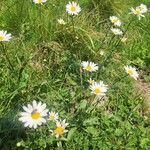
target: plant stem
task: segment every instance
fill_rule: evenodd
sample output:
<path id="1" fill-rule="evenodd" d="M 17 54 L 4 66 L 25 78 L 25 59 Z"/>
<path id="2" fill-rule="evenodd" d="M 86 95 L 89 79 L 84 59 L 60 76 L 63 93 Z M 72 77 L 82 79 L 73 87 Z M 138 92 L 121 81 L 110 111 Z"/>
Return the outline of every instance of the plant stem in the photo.
<path id="1" fill-rule="evenodd" d="M 74 34 L 75 32 L 75 30 L 74 19 L 72 15 L 71 18 L 73 29 Z"/>
<path id="2" fill-rule="evenodd" d="M 128 76 L 127 74 L 122 77 L 120 77 L 120 76 L 115 79 L 113 85 L 113 87 L 116 87 L 114 86 Z"/>
<path id="3" fill-rule="evenodd" d="M 102 65 L 102 68 L 104 66 L 105 67 L 109 64 L 108 61 L 111 57 L 112 59 L 112 56 L 115 51 L 115 50 L 112 49 L 111 51 L 104 61 Z M 132 19 L 128 24 L 126 29 L 123 35 L 123 37 L 124 37 L 128 30 L 131 24 L 134 20 Z M 120 38 L 115 44 L 113 47 L 115 47 L 116 50 L 116 47 L 120 44 L 121 40 Z M 113 36 L 110 41 L 108 45 L 109 45 L 113 42 L 110 42 L 113 40 L 114 36 Z"/>
<path id="4" fill-rule="evenodd" d="M 5 45 L 1 42 L 0 43 L 2 47 L 3 52 L 5 56 L 6 61 L 8 62 L 8 67 L 9 65 L 10 70 L 14 70 L 14 68 L 12 64 L 6 51 Z"/>
<path id="5" fill-rule="evenodd" d="M 42 20 L 43 22 L 42 17 L 42 5 L 40 5 L 39 8 L 39 18 L 40 22 L 39 26 L 40 36 L 40 41 L 42 41 L 43 40 L 42 35 L 43 34 L 42 31 Z"/>
<path id="6" fill-rule="evenodd" d="M 63 150 L 62 144 L 61 141 L 58 141 L 57 144 L 58 150 Z"/>

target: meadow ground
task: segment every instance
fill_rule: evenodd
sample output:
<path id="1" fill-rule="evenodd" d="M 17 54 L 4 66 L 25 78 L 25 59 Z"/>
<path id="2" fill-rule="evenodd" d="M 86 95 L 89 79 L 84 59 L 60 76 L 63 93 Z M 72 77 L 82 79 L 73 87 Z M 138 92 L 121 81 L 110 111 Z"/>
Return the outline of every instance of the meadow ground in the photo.
<path id="1" fill-rule="evenodd" d="M 66 0 L 47 0 L 43 5 L 39 4 L 35 4 L 32 0 L 0 0 L 0 29 L 11 33 L 12 37 L 9 42 L 4 42 L 0 32 L 0 149 L 5 150 L 14 150 L 18 149 L 25 150 L 42 150 L 46 149 L 71 150 L 107 150 L 111 149 L 118 150 L 122 149 L 133 150 L 150 150 L 150 133 L 149 106 L 150 67 L 150 15 L 148 10 L 140 20 L 136 15 L 130 14 L 132 6 L 134 9 L 142 3 L 150 7 L 150 0 L 132 0 L 128 1 L 124 0 L 89 0 L 75 1 L 81 6 L 81 11 L 76 15 L 71 15 L 66 12 L 66 5 L 70 1 Z M 117 26 L 123 33 L 122 35 L 115 35 L 111 30 L 114 24 L 109 20 L 110 16 L 117 16 L 121 21 L 121 25 Z M 134 67 L 139 75 L 137 80 L 134 79 L 133 72 L 127 72 L 123 67 L 128 65 Z M 97 65 L 93 73 L 90 67 L 81 65 L 83 61 L 93 62 Z M 26 115 L 30 115 L 30 121 L 25 124 L 23 122 L 25 118 L 19 119 L 22 111 L 27 111 Z M 94 87 L 94 83 L 90 85 L 88 81 L 91 77 L 95 82 L 104 81 L 98 90 Z M 55 116 L 44 116 L 47 111 L 46 108 L 50 111 L 58 112 L 59 118 L 56 113 Z M 37 120 L 42 117 L 43 124 L 39 123 L 38 127 L 31 122 Z M 37 100 L 38 106 L 34 101 L 33 108 L 29 105 L 23 109 L 22 107 L 28 104 L 32 104 L 33 100 Z M 62 123 L 60 119 L 65 119 L 68 124 Z M 40 105 L 40 101 L 47 105 Z M 65 129 L 69 131 L 66 134 Z M 125 37 L 123 41 L 121 37 Z M 64 21 L 57 19 L 63 19 Z M 90 88 L 92 88 L 93 94 Z"/>

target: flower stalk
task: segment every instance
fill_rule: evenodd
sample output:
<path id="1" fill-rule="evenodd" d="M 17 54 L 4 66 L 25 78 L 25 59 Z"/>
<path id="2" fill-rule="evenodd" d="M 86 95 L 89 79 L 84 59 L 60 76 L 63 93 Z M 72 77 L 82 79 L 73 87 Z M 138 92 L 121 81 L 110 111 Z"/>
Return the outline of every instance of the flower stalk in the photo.
<path id="1" fill-rule="evenodd" d="M 14 70 L 14 68 L 11 62 L 7 53 L 5 45 L 1 42 L 0 42 L 2 49 L 3 53 L 5 56 L 5 58 L 7 62 L 10 69 L 10 70 Z"/>

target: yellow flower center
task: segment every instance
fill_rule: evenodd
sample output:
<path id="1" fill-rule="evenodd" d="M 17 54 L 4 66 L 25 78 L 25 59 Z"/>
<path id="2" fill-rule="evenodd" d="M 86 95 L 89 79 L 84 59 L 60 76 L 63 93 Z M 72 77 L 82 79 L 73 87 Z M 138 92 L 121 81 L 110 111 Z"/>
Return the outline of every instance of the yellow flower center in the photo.
<path id="1" fill-rule="evenodd" d="M 2 36 L 0 36 L 0 41 L 3 41 L 4 39 L 4 37 Z"/>
<path id="2" fill-rule="evenodd" d="M 111 22 L 116 23 L 118 22 L 118 19 L 115 19 Z"/>
<path id="3" fill-rule="evenodd" d="M 42 3 L 43 1 L 42 0 L 38 0 L 38 3 Z"/>
<path id="4" fill-rule="evenodd" d="M 128 74 L 131 75 L 135 74 L 134 73 L 133 70 L 128 70 Z"/>
<path id="5" fill-rule="evenodd" d="M 64 127 L 62 126 L 58 126 L 60 127 L 57 127 L 54 131 L 55 134 L 62 135 L 64 132 Z"/>
<path id="6" fill-rule="evenodd" d="M 141 9 L 140 11 L 139 9 L 135 11 L 136 16 L 137 15 L 141 15 Z"/>
<path id="7" fill-rule="evenodd" d="M 75 6 L 71 6 L 70 10 L 73 12 L 77 11 L 76 10 L 76 7 Z"/>
<path id="8" fill-rule="evenodd" d="M 101 92 L 100 88 L 96 88 L 95 90 L 95 94 L 97 94 L 101 93 Z"/>
<path id="9" fill-rule="evenodd" d="M 54 120 L 55 118 L 56 117 L 51 115 L 49 118 L 51 119 L 49 120 Z"/>
<path id="10" fill-rule="evenodd" d="M 38 120 L 41 116 L 41 114 L 39 112 L 35 111 L 34 110 L 31 114 L 32 119 L 34 120 Z"/>
<path id="11" fill-rule="evenodd" d="M 91 71 L 92 69 L 92 68 L 89 64 L 86 68 L 87 71 Z"/>

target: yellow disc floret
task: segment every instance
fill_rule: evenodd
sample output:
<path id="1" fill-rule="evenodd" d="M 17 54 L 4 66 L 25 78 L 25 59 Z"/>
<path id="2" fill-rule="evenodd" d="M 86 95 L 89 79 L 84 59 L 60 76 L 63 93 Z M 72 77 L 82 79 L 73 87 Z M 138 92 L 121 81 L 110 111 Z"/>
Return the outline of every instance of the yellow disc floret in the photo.
<path id="1" fill-rule="evenodd" d="M 38 120 L 41 116 L 41 114 L 39 112 L 35 111 L 34 110 L 31 114 L 32 119 L 34 120 Z"/>
<path id="2" fill-rule="evenodd" d="M 96 88 L 95 90 L 95 94 L 97 94 L 101 93 L 101 92 L 100 88 Z"/>
<path id="3" fill-rule="evenodd" d="M 54 131 L 54 132 L 56 135 L 60 135 L 64 134 L 64 127 L 62 126 L 58 126 Z"/>
<path id="4" fill-rule="evenodd" d="M 71 6 L 70 10 L 73 12 L 77 11 L 76 10 L 76 7 L 75 6 Z"/>
<path id="5" fill-rule="evenodd" d="M 0 41 L 3 41 L 4 39 L 4 37 L 2 36 L 0 36 Z"/>

